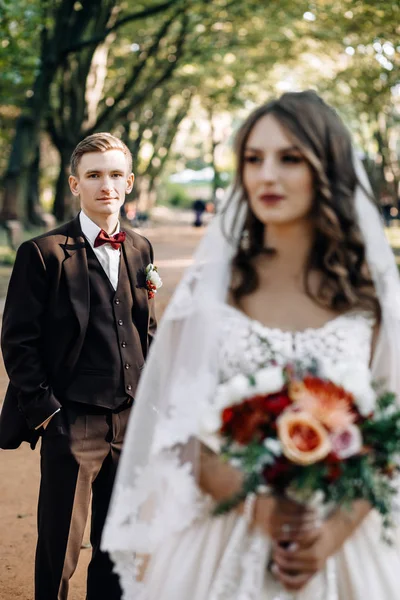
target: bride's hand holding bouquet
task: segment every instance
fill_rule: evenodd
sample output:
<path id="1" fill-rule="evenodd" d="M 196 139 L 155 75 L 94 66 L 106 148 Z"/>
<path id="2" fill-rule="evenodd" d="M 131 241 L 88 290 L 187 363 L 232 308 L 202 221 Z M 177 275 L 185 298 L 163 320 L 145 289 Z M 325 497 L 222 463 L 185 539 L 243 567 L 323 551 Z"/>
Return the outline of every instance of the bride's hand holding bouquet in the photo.
<path id="1" fill-rule="evenodd" d="M 356 501 L 352 507 L 351 517 L 346 510 L 335 510 L 333 514 L 321 522 L 319 526 L 310 531 L 310 536 L 308 540 L 304 537 L 296 541 L 288 534 L 287 543 L 283 544 L 279 542 L 274 545 L 272 556 L 272 572 L 287 590 L 296 591 L 301 589 L 319 572 L 323 569 L 329 557 L 336 553 L 355 530 L 370 510 L 370 504 L 365 501 Z"/>
<path id="2" fill-rule="evenodd" d="M 250 494 L 258 494 L 254 520 L 275 543 L 272 558 L 276 575 L 287 588 L 299 589 L 323 566 L 327 558 L 336 552 L 370 509 L 374 508 L 382 515 L 385 535 L 390 533 L 393 501 L 396 491 L 392 478 L 397 467 L 400 451 L 400 414 L 394 394 L 377 391 L 367 368 L 361 372 L 358 365 L 319 364 L 315 359 L 308 365 L 294 364 L 281 367 L 274 363 L 250 376 L 239 375 L 219 386 L 213 413 L 204 414 L 204 432 L 219 439 L 221 457 L 244 474 L 243 486 L 238 494 L 216 505 L 214 514 L 222 514 L 236 507 Z"/>

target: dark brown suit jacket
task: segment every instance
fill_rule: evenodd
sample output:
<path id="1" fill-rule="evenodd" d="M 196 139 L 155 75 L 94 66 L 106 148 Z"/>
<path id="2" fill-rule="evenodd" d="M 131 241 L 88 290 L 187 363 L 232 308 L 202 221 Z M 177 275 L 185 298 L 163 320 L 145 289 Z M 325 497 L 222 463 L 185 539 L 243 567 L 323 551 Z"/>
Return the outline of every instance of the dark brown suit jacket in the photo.
<path id="1" fill-rule="evenodd" d="M 33 448 L 40 434 L 34 429 L 61 406 L 53 390 L 62 388 L 70 379 L 82 348 L 89 316 L 89 278 L 84 238 L 80 227 L 79 217 L 46 234 L 22 244 L 18 251 L 10 282 L 4 310 L 1 341 L 4 361 L 10 381 L 0 418 L 0 448 L 17 448 L 23 441 L 29 441 Z M 130 282 L 134 301 L 132 318 L 139 332 L 144 358 L 156 328 L 154 302 L 147 298 L 145 268 L 153 259 L 153 251 L 149 240 L 129 230 L 124 245 Z"/>

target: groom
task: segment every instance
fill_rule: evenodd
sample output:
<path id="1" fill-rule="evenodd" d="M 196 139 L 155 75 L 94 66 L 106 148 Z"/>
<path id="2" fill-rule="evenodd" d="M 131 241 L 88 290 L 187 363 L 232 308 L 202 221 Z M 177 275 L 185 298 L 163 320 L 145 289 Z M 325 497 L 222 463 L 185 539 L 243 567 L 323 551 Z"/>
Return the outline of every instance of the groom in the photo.
<path id="1" fill-rule="evenodd" d="M 4 360 L 10 381 L 0 421 L 0 448 L 16 448 L 23 440 L 30 441 L 33 448 L 41 435 L 41 479 L 38 510 L 38 536 L 35 571 L 35 600 L 67 600 L 70 578 L 76 569 L 92 494 L 91 543 L 93 550 L 87 578 L 87 600 L 118 600 L 122 594 L 108 555 L 100 550 L 100 542 L 123 440 L 138 381 L 156 326 L 153 300 L 148 298 L 145 268 L 153 259 L 153 250 L 148 240 L 135 233 L 120 231 L 119 214 L 126 194 L 132 190 L 134 178 L 130 151 L 120 140 L 107 133 L 98 133 L 85 138 L 72 153 L 69 183 L 72 193 L 80 198 L 81 211 L 75 219 L 53 231 L 22 244 L 18 251 L 10 283 L 3 316 L 2 345 Z"/>

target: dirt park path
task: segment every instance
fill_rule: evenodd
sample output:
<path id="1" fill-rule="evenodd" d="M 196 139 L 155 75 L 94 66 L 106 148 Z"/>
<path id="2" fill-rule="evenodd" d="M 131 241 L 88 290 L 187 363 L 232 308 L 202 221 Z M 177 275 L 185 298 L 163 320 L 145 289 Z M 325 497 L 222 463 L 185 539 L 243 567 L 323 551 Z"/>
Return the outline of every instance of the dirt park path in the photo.
<path id="1" fill-rule="evenodd" d="M 24 443 L 22 448 L 12 451 L 0 451 L 0 600 L 33 600 L 33 569 L 36 534 L 36 509 L 39 481 L 39 448 L 34 453 Z M 152 241 L 155 251 L 155 262 L 159 268 L 164 284 L 157 294 L 157 313 L 160 317 L 185 267 L 190 263 L 193 250 L 203 233 L 188 226 L 164 227 L 144 229 L 142 233 Z M 90 556 L 90 549 L 83 549 L 77 570 L 71 582 L 69 600 L 85 600 L 85 579 L 86 569 Z M 7 379 L 3 365 L 0 361 L 0 404 L 4 395 Z M 86 532 L 84 543 L 88 541 L 88 532 Z"/>

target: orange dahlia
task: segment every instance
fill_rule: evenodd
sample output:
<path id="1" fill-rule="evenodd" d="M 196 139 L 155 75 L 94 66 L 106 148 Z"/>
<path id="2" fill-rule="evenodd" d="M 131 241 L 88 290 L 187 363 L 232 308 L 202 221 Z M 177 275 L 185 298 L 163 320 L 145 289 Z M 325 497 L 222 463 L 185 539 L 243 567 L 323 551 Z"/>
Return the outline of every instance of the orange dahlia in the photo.
<path id="1" fill-rule="evenodd" d="M 305 411 L 311 414 L 329 429 L 333 431 L 338 430 L 343 430 L 354 422 L 355 418 L 354 407 L 354 400 L 353 396 L 340 387 L 331 382 L 320 379 L 316 377 L 308 376 L 303 381 L 297 382 L 292 382 L 289 387 L 289 395 L 301 410 Z"/>

